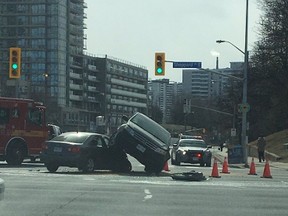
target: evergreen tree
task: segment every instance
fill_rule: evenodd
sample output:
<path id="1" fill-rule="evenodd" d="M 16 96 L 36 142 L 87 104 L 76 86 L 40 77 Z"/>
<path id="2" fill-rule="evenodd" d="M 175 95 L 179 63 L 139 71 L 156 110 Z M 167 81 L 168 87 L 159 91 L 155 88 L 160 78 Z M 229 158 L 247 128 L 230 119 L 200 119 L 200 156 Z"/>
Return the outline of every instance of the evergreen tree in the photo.
<path id="1" fill-rule="evenodd" d="M 259 133 L 266 134 L 281 130 L 287 128 L 288 120 L 288 36 L 288 0 L 259 0 L 260 5 L 263 12 L 260 22 L 259 40 L 255 45 L 251 58 L 252 66 L 249 70 L 248 89 L 249 102 L 252 108 L 250 115 L 250 120 L 252 132 L 253 132 L 252 137 L 256 137 Z"/>

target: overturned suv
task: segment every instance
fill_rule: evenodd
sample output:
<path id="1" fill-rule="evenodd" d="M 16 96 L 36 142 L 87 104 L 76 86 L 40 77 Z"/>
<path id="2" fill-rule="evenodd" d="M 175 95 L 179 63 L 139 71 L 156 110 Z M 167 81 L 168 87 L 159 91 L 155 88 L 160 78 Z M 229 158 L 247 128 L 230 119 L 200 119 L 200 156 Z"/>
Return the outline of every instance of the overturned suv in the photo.
<path id="1" fill-rule="evenodd" d="M 166 162 L 170 159 L 169 148 L 171 137 L 170 133 L 160 125 L 145 115 L 138 112 L 129 119 L 124 116 L 123 120 L 127 122 L 125 123 L 118 128 L 116 133 L 110 138 L 113 139 L 113 145 L 118 148 L 124 149 L 126 153 L 132 156 L 145 166 L 145 171 L 151 173 L 157 173 L 161 172 Z"/>

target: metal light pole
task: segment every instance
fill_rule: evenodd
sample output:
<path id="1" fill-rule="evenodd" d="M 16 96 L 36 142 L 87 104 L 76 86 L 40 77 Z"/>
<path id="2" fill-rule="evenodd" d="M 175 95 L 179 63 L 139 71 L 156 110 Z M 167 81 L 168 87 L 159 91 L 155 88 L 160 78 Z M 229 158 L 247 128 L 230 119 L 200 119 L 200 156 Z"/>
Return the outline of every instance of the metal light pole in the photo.
<path id="1" fill-rule="evenodd" d="M 242 104 L 246 105 L 247 103 L 247 78 L 249 62 L 248 61 L 248 0 L 246 0 L 246 15 L 245 34 L 245 61 L 244 65 L 243 90 L 243 99 Z M 247 142 L 247 110 L 246 110 L 242 112 L 242 137 L 241 141 L 243 149 L 243 155 L 244 159 L 245 167 L 249 167 L 248 162 Z"/>
<path id="2" fill-rule="evenodd" d="M 47 105 L 48 91 L 48 81 L 49 75 L 46 71 L 43 75 L 45 80 L 44 92 L 45 96 L 44 94 L 44 100 L 45 106 L 49 106 Z"/>
<path id="3" fill-rule="evenodd" d="M 246 0 L 246 15 L 245 34 L 245 51 L 243 51 L 238 47 L 229 41 L 223 40 L 218 40 L 215 42 L 220 43 L 224 43 L 224 42 L 228 43 L 234 47 L 243 54 L 244 54 L 244 62 L 243 81 L 243 88 L 242 105 L 246 106 L 247 104 L 247 78 L 249 62 L 248 61 L 248 0 Z M 245 167 L 249 167 L 248 162 L 247 142 L 247 110 L 242 110 L 242 124 L 241 143 L 243 151 L 243 162 L 245 163 Z"/>

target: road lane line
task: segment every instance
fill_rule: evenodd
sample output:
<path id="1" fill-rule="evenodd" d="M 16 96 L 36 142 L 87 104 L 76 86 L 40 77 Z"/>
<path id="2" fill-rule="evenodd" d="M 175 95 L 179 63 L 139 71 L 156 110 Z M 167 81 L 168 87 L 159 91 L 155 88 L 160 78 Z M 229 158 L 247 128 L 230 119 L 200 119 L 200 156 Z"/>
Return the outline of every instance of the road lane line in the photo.
<path id="1" fill-rule="evenodd" d="M 149 190 L 150 189 L 145 189 L 144 192 L 146 194 L 143 201 L 145 202 L 146 201 L 149 199 L 151 199 L 153 197 Z"/>

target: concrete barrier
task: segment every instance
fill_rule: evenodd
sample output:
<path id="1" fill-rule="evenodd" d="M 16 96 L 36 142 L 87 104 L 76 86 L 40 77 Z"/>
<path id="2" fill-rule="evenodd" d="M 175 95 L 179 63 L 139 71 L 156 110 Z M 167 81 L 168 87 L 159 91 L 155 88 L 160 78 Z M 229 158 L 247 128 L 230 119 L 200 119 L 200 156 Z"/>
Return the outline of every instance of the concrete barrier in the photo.
<path id="1" fill-rule="evenodd" d="M 5 189 L 4 180 L 0 179 L 0 201 L 4 199 L 4 193 Z"/>

